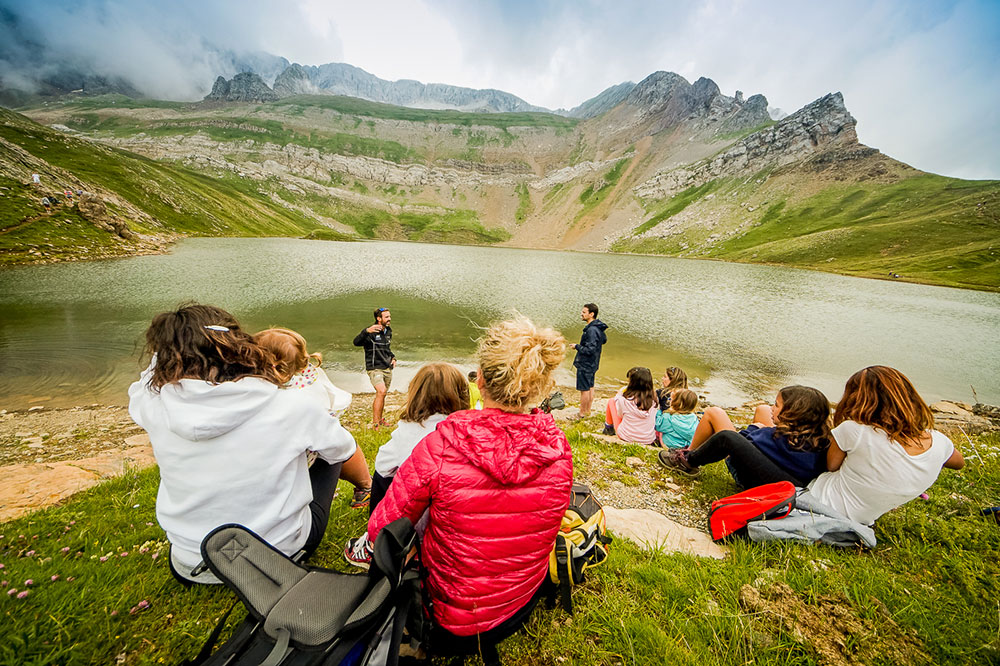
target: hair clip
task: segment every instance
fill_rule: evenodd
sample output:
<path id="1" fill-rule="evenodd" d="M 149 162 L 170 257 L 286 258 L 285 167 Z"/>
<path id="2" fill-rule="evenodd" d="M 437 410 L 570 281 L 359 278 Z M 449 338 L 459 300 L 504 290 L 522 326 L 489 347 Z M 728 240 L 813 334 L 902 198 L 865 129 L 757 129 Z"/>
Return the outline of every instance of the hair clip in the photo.
<path id="1" fill-rule="evenodd" d="M 219 325 L 204 325 L 203 328 L 215 331 L 227 332 L 231 330 L 227 327 Z"/>

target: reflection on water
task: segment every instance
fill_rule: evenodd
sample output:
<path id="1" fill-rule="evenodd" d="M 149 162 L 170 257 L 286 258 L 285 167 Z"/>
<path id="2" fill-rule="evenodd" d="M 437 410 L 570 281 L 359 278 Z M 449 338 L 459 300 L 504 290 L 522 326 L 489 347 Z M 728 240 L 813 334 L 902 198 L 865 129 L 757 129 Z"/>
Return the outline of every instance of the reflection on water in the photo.
<path id="1" fill-rule="evenodd" d="M 661 258 L 382 242 L 348 243 L 278 239 L 192 239 L 181 243 L 173 254 L 110 261 L 18 268 L 0 272 L 0 407 L 22 407 L 42 397 L 50 404 L 124 401 L 124 390 L 138 372 L 142 334 L 152 315 L 188 299 L 215 304 L 234 312 L 250 331 L 277 324 L 296 329 L 325 357 L 324 365 L 337 383 L 352 391 L 370 390 L 351 340 L 370 320 L 374 307 L 393 308 L 394 348 L 401 362 L 393 388 L 402 388 L 422 361 L 444 359 L 471 368 L 477 328 L 514 309 L 563 331 L 572 342 L 579 338 L 579 306 L 590 300 L 601 305 L 601 317 L 611 328 L 598 382 L 614 386 L 632 365 L 648 365 L 658 378 L 666 365 L 679 365 L 704 384 L 715 401 L 728 405 L 746 397 L 767 397 L 782 384 L 801 382 L 817 386 L 836 400 L 849 373 L 876 362 L 897 366 L 916 381 L 925 397 L 971 399 L 970 384 L 984 401 L 1000 402 L 1000 360 L 996 340 L 1000 314 L 1000 295 L 861 279 L 790 269 Z M 572 385 L 571 352 L 558 379 Z"/>

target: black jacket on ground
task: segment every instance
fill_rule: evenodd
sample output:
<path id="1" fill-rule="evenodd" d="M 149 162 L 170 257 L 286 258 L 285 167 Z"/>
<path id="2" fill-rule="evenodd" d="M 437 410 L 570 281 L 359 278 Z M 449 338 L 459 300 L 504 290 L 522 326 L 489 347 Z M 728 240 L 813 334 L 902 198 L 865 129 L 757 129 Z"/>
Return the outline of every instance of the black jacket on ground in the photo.
<path id="1" fill-rule="evenodd" d="M 596 372 L 599 365 L 602 347 L 607 341 L 606 330 L 608 326 L 598 319 L 593 319 L 583 330 L 580 342 L 577 347 L 577 352 L 573 365 L 581 370 L 588 372 Z"/>
<path id="2" fill-rule="evenodd" d="M 392 333 L 392 328 L 387 326 L 381 332 L 370 333 L 364 328 L 353 340 L 354 346 L 364 347 L 365 359 L 365 367 L 366 371 L 378 369 L 387 369 L 392 367 L 392 361 L 395 357 L 390 348 Z"/>

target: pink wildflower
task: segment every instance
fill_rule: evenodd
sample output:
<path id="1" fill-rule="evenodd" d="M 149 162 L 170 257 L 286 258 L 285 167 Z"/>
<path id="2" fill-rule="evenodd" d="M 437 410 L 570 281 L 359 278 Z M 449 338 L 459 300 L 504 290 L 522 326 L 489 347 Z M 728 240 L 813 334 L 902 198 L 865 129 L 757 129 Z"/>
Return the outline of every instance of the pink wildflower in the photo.
<path id="1" fill-rule="evenodd" d="M 106 556 L 101 556 L 99 559 L 100 562 L 104 562 L 107 561 L 108 557 Z"/>
<path id="2" fill-rule="evenodd" d="M 35 555 L 36 551 L 34 550 L 30 550 L 25 553 L 25 556 L 30 557 L 34 555 Z"/>
<path id="3" fill-rule="evenodd" d="M 150 603 L 146 600 L 141 600 L 137 605 L 138 610 L 143 610 L 149 607 Z"/>
<path id="4" fill-rule="evenodd" d="M 64 553 L 68 553 L 70 549 L 71 548 L 67 546 L 60 549 L 60 552 Z"/>
<path id="5" fill-rule="evenodd" d="M 0 563 L 0 569 L 4 569 L 5 567 L 6 566 L 2 563 Z"/>
<path id="6" fill-rule="evenodd" d="M 7 595 L 10 596 L 11 596 L 17 593 L 17 589 L 16 588 L 12 588 L 7 591 Z"/>
<path id="7" fill-rule="evenodd" d="M 34 583 L 33 579 L 27 579 L 24 584 L 27 586 L 33 585 Z"/>
<path id="8" fill-rule="evenodd" d="M 75 525 L 77 521 L 73 520 L 71 521 L 70 521 L 69 525 Z"/>
<path id="9" fill-rule="evenodd" d="M 7 587 L 7 586 L 9 583 L 9 581 L 7 580 L 2 580 L 4 581 L 0 581 L 0 587 Z"/>
<path id="10" fill-rule="evenodd" d="M 25 535 L 24 534 L 20 534 L 18 538 L 21 539 L 25 539 Z"/>
<path id="11" fill-rule="evenodd" d="M 120 553 L 120 557 L 124 557 L 128 556 L 129 553 L 127 551 Z"/>
<path id="12" fill-rule="evenodd" d="M 71 576 L 69 577 L 67 577 L 66 581 L 69 582 L 71 582 L 75 580 L 75 577 Z"/>
<path id="13" fill-rule="evenodd" d="M 153 524 L 152 522 L 148 522 L 147 521 L 146 526 L 153 526 Z M 3 537 L 1 536 L 0 536 L 1 539 Z"/>
<path id="14" fill-rule="evenodd" d="M 58 575 L 52 575 L 50 579 L 52 582 L 59 580 L 60 576 Z"/>
<path id="15" fill-rule="evenodd" d="M 116 610 L 112 610 L 110 613 L 111 616 L 116 616 L 118 615 L 118 611 Z"/>
<path id="16" fill-rule="evenodd" d="M 160 553 L 156 552 L 151 555 L 151 558 L 155 560 L 156 559 L 158 558 L 159 554 Z"/>
<path id="17" fill-rule="evenodd" d="M 30 593 L 30 591 L 26 590 L 20 592 L 16 595 L 18 599 L 23 599 L 27 597 Z"/>

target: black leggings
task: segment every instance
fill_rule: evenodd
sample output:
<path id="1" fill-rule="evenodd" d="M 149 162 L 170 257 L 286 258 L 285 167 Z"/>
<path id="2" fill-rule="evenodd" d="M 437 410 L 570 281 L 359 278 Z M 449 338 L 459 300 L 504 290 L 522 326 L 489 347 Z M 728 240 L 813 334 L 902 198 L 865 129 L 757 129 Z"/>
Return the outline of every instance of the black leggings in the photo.
<path id="1" fill-rule="evenodd" d="M 369 507 L 369 518 L 373 514 L 378 505 L 386 495 L 387 491 L 393 480 L 394 476 L 384 477 L 377 472 L 372 475 L 372 483 Z"/>
<path id="2" fill-rule="evenodd" d="M 312 519 L 309 535 L 303 547 L 305 554 L 305 559 L 312 555 L 323 539 L 329 520 L 330 510 L 339 479 L 342 463 L 330 464 L 318 457 L 309 469 L 310 482 L 313 496 L 313 500 L 309 506 Z"/>
<path id="3" fill-rule="evenodd" d="M 747 439 L 736 431 L 724 430 L 713 435 L 699 447 L 688 454 L 687 461 L 695 467 L 725 460 L 736 483 L 746 489 L 780 481 L 789 481 L 798 486 L 804 486 L 801 480 L 797 479 L 776 464 Z"/>

